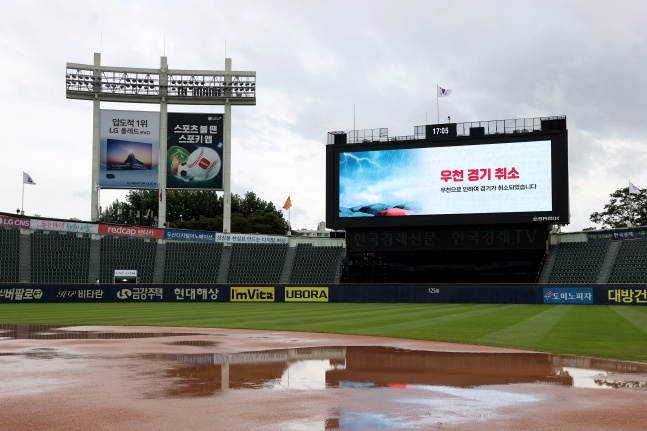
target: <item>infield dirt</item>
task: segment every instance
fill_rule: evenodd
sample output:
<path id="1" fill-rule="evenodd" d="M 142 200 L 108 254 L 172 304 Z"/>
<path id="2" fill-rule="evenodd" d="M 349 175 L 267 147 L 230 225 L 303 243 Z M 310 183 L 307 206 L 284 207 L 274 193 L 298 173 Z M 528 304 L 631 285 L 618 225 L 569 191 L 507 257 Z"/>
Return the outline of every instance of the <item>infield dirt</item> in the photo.
<path id="1" fill-rule="evenodd" d="M 25 325 L 0 326 L 0 425 L 7 430 L 257 430 L 484 430 L 644 430 L 647 418 L 647 364 L 574 357 L 500 348 L 376 337 L 270 331 L 218 329 L 138 327 L 60 327 Z"/>

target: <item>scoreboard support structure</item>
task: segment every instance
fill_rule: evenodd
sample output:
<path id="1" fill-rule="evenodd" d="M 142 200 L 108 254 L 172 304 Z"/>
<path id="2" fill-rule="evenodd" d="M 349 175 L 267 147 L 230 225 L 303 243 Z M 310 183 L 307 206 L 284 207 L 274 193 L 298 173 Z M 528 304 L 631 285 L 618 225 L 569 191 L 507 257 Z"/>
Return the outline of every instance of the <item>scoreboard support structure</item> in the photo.
<path id="1" fill-rule="evenodd" d="M 346 232 L 348 256 L 343 265 L 342 282 L 398 283 L 509 282 L 536 283 L 548 250 L 548 236 L 552 225 L 569 224 L 568 142 L 565 116 L 426 125 L 415 127 L 413 136 L 389 137 L 386 129 L 340 132 L 330 132 L 328 136 L 326 171 L 327 178 L 326 225 Z"/>

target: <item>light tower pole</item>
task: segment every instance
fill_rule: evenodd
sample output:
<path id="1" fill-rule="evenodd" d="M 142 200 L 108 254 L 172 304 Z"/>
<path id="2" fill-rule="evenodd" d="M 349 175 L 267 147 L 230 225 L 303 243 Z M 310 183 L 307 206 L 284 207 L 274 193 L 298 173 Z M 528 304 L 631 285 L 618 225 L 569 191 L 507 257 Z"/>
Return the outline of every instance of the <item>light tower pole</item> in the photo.
<path id="1" fill-rule="evenodd" d="M 101 54 L 95 52 L 93 65 L 70 63 L 66 64 L 66 97 L 70 99 L 93 100 L 92 172 L 91 219 L 95 222 L 99 216 L 99 192 L 95 185 L 105 188 L 116 188 L 102 183 L 100 176 L 101 150 L 101 101 L 131 103 L 151 103 L 160 104 L 158 179 L 157 187 L 160 195 L 158 214 L 158 227 L 164 227 L 166 222 L 167 158 L 167 138 L 168 134 L 167 109 L 169 104 L 194 105 L 224 105 L 223 155 L 223 180 L 222 189 L 210 189 L 224 191 L 223 232 L 231 232 L 231 105 L 256 105 L 256 71 L 231 71 L 231 58 L 225 58 L 225 71 L 167 69 L 167 57 L 161 57 L 160 69 L 149 69 L 101 66 Z"/>
<path id="2" fill-rule="evenodd" d="M 224 124 L 223 161 L 223 187 L 224 191 L 223 204 L 223 233 L 231 233 L 231 107 L 230 98 L 226 97 L 224 106 L 225 112 Z M 226 96 L 231 96 L 231 71 L 231 59 L 225 58 L 225 87 L 229 89 L 226 91 Z"/>

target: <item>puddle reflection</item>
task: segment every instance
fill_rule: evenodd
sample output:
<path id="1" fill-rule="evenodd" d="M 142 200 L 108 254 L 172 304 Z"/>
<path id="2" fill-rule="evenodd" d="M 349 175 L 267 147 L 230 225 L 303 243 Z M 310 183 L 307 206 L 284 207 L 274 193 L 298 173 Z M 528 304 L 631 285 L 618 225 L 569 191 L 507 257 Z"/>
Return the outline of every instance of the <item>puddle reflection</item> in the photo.
<path id="1" fill-rule="evenodd" d="M 147 355 L 146 359 L 166 361 L 166 365 L 159 364 L 158 372 L 173 380 L 172 386 L 159 396 L 210 396 L 222 391 L 240 389 L 315 389 L 338 388 L 373 389 L 378 388 L 405 389 L 435 387 L 472 388 L 477 387 L 526 383 L 537 384 L 552 384 L 588 388 L 626 388 L 647 389 L 645 380 L 646 364 L 535 353 L 463 353 L 416 351 L 384 347 L 331 347 L 323 348 L 278 350 L 229 354 L 181 354 Z M 634 373 L 639 375 L 635 381 L 617 381 L 613 376 L 621 372 L 625 377 Z"/>
<path id="2" fill-rule="evenodd" d="M 168 390 L 167 396 L 210 396 L 227 389 L 319 389 L 345 387 L 362 388 L 393 388 L 402 389 L 425 386 L 445 386 L 465 388 L 523 383 L 546 383 L 585 388 L 628 388 L 647 389 L 644 375 L 647 371 L 647 364 L 541 353 L 463 353 L 416 351 L 377 346 L 304 348 L 225 354 L 212 353 L 144 355 L 145 359 L 160 361 L 155 373 L 161 373 L 173 381 L 172 389 Z M 60 325 L 0 325 L 0 339 L 117 339 L 205 335 L 191 332 L 117 332 L 80 330 Z M 209 350 L 219 344 L 213 340 L 169 341 L 168 346 L 193 346 Z M 34 357 L 55 357 L 57 352 L 46 349 L 37 349 L 25 354 Z M 617 380 L 613 377 L 621 372 L 624 376 L 641 373 L 643 379 L 631 380 Z"/>
<path id="3" fill-rule="evenodd" d="M 148 356 L 149 359 L 166 362 L 157 368 L 168 382 L 164 389 L 148 394 L 151 398 L 224 396 L 228 391 L 265 389 L 276 390 L 319 390 L 342 389 L 341 398 L 363 399 L 368 408 L 336 408 L 323 423 L 308 425 L 307 429 L 339 430 L 396 429 L 426 429 L 430 426 L 471 422 L 484 422 L 498 416 L 498 412 L 507 407 L 532 404 L 541 401 L 542 396 L 519 393 L 504 385 L 522 384 L 549 384 L 573 387 L 600 388 L 629 388 L 647 391 L 647 364 L 641 364 L 537 353 L 454 353 L 405 350 L 387 347 L 348 347 L 276 350 L 225 355 L 217 354 L 167 355 Z M 635 374 L 636 380 L 617 381 L 614 377 L 618 372 L 627 377 Z"/>

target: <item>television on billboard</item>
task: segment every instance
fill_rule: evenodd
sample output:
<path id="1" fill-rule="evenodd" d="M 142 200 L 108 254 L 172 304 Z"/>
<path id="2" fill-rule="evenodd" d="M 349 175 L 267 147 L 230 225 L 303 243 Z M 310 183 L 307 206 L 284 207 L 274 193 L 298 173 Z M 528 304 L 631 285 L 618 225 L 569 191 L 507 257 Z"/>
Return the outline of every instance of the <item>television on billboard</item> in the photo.
<path id="1" fill-rule="evenodd" d="M 159 142 L 159 112 L 110 110 L 101 110 L 100 117 L 100 149 L 99 186 L 103 188 L 154 189 L 158 188 Z"/>

